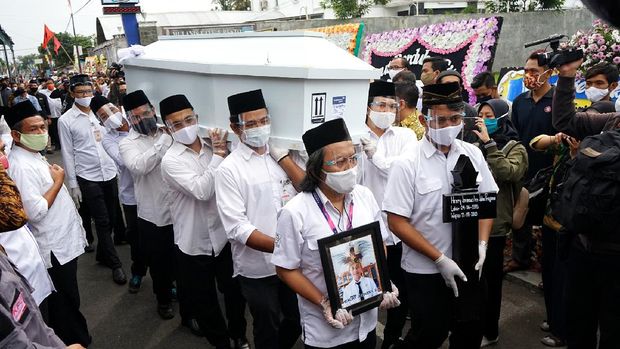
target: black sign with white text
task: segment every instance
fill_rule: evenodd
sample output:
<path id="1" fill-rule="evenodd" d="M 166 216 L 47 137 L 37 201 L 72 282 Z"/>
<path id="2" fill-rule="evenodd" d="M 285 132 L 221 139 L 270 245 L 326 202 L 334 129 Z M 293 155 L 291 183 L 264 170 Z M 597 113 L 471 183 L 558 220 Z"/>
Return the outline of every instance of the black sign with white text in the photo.
<path id="1" fill-rule="evenodd" d="M 468 193 L 456 193 L 448 194 L 443 196 L 443 222 L 446 223 L 474 219 L 479 219 L 496 218 L 496 209 L 497 193 L 488 193 L 470 192 Z"/>

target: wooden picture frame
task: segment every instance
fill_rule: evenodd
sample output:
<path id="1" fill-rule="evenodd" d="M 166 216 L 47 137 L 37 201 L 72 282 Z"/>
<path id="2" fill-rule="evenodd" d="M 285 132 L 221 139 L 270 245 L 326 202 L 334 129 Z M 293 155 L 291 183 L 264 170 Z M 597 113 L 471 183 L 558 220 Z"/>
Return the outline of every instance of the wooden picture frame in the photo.
<path id="1" fill-rule="evenodd" d="M 318 245 L 331 307 L 333 314 L 341 308 L 351 312 L 356 315 L 376 307 L 380 304 L 383 298 L 383 293 L 387 290 L 391 291 L 391 284 L 388 273 L 385 252 L 379 222 L 375 222 L 318 240 Z"/>

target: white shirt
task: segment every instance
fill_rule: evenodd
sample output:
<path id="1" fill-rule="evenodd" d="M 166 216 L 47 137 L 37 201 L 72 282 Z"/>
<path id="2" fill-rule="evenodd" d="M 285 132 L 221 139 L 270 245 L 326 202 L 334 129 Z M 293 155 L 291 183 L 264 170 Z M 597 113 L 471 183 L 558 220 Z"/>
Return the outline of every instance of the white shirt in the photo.
<path id="1" fill-rule="evenodd" d="M 153 136 L 147 136 L 131 129 L 127 137 L 121 140 L 119 146 L 122 159 L 126 167 L 131 173 L 134 180 L 134 191 L 138 207 L 137 212 L 139 217 L 160 227 L 172 224 L 168 200 L 169 190 L 163 181 L 161 171 L 161 160 L 172 143 L 172 137 L 160 130 Z"/>
<path id="2" fill-rule="evenodd" d="M 425 239 L 442 253 L 451 258 L 452 254 L 452 223 L 443 223 L 442 214 L 442 195 L 452 193 L 453 176 L 451 172 L 454 168 L 461 153 L 467 155 L 478 173 L 477 181 L 479 192 L 497 192 L 498 188 L 482 153 L 477 147 L 459 140 L 455 140 L 451 147 L 447 157 L 433 146 L 425 136 L 411 157 L 397 160 L 393 165 L 386 188 L 383 204 L 383 210 L 401 216 L 410 218 L 410 222 L 422 235 Z M 403 244 L 403 253 L 400 266 L 409 273 L 428 274 L 434 274 L 439 272 L 433 260 Z"/>
<path id="3" fill-rule="evenodd" d="M 50 117 L 53 118 L 59 118 L 62 114 L 62 100 L 59 98 L 52 98 L 50 97 L 52 92 L 45 88 L 46 89 L 41 89 L 39 92 L 43 94 L 47 97 L 48 103 L 48 105 L 50 109 Z"/>
<path id="4" fill-rule="evenodd" d="M 6 232 L 0 234 L 0 244 L 5 250 L 10 260 L 29 283 L 33 290 L 32 295 L 36 302 L 40 305 L 42 301 L 54 291 L 54 286 L 45 266 L 44 262 L 39 252 L 39 248 L 34 237 L 26 224 L 24 226 L 14 231 Z"/>
<path id="5" fill-rule="evenodd" d="M 218 166 L 223 160 L 222 156 L 214 155 L 210 147 L 204 143 L 199 153 L 194 152 L 190 147 L 175 141 L 163 158 L 161 164 L 162 176 L 170 189 L 170 207 L 173 223 L 175 243 L 184 254 L 191 255 L 218 255 L 227 243 L 226 235 L 217 211 L 217 205 L 215 191 L 215 174 Z"/>
<path id="6" fill-rule="evenodd" d="M 134 190 L 134 182 L 130 171 L 125 166 L 122 158 L 120 154 L 119 145 L 120 141 L 128 135 L 128 132 L 111 129 L 106 134 L 102 140 L 102 144 L 106 152 L 113 160 L 117 166 L 119 177 L 119 196 L 120 202 L 124 205 L 137 205 Z"/>
<path id="7" fill-rule="evenodd" d="M 372 159 L 368 159 L 364 152 L 362 159 L 362 163 L 363 174 L 361 184 L 369 188 L 379 203 L 383 202 L 385 188 L 392 163 L 402 155 L 409 155 L 415 151 L 415 147 L 418 142 L 417 137 L 413 131 L 408 128 L 391 126 L 387 129 L 381 137 L 378 137 L 373 131 L 368 128 L 368 137 L 372 140 L 376 142 L 376 151 Z M 390 245 L 395 245 L 401 240 L 390 232 L 385 244 Z M 387 227 L 387 213 L 382 214 L 384 222 Z"/>
<path id="8" fill-rule="evenodd" d="M 360 287 L 364 299 L 370 298 L 380 293 L 376 283 L 372 278 L 368 277 L 361 277 L 359 282 L 352 281 L 344 287 L 342 296 L 343 302 L 343 307 L 355 304 L 363 300 L 359 299 Z"/>
<path id="9" fill-rule="evenodd" d="M 328 294 L 317 241 L 323 238 L 332 236 L 333 232 L 311 193 L 302 192 L 295 197 L 282 209 L 278 218 L 277 235 L 272 261 L 275 265 L 289 270 L 300 269 L 304 276 L 321 291 L 324 295 Z M 311 346 L 322 347 L 332 347 L 357 340 L 362 341 L 366 339 L 367 334 L 377 326 L 377 307 L 354 317 L 353 322 L 342 329 L 336 329 L 327 323 L 323 317 L 322 308 L 298 295 L 298 302 L 304 343 Z M 377 203 L 369 189 L 357 184 L 351 194 L 345 197 L 344 207 L 349 207 L 349 203 L 353 201 L 354 205 L 351 224 L 353 228 L 374 222 L 379 220 L 383 240 L 387 237 L 387 231 L 381 218 L 381 212 Z M 317 193 L 326 210 L 336 225 L 340 217 L 339 213 L 321 191 L 317 188 Z M 342 220 L 339 231 L 345 230 L 348 225 L 348 215 L 344 212 Z"/>
<path id="10" fill-rule="evenodd" d="M 295 196 L 296 192 L 290 180 L 282 169 L 271 157 L 268 150 L 261 156 L 243 143 L 239 143 L 236 149 L 220 164 L 216 177 L 216 194 L 218 201 L 218 211 L 223 224 L 226 235 L 231 242 L 234 270 L 234 276 L 241 275 L 248 278 L 261 278 L 275 275 L 275 268 L 271 261 L 271 254 L 262 252 L 246 246 L 246 242 L 253 231 L 257 230 L 266 235 L 274 237 L 276 232 L 277 215 L 283 204 Z"/>
<path id="11" fill-rule="evenodd" d="M 107 154 L 103 148 L 101 142 L 106 132 L 105 128 L 101 126 L 91 110 L 88 114 L 79 110 L 75 104 L 71 108 L 64 113 L 58 120 L 58 129 L 60 141 L 62 146 L 61 151 L 68 184 L 70 188 L 74 188 L 78 187 L 76 176 L 78 176 L 89 181 L 100 182 L 112 180 L 117 174 L 117 168 L 113 161 Z"/>
<path id="12" fill-rule="evenodd" d="M 41 256 L 47 268 L 51 268 L 51 251 L 56 256 L 61 266 L 84 253 L 84 248 L 87 244 L 82 222 L 74 203 L 64 184 L 50 208 L 43 195 L 54 185 L 49 169 L 49 164 L 40 154 L 28 151 L 16 145 L 9 156 L 10 166 L 8 172 L 20 191 L 21 197 L 28 219 L 31 230 L 39 246 Z"/>

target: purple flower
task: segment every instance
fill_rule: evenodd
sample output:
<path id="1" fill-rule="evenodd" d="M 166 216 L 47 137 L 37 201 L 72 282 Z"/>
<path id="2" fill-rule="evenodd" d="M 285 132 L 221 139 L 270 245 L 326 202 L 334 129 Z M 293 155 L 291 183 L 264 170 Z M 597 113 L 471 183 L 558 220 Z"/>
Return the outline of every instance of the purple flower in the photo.
<path id="1" fill-rule="evenodd" d="M 602 38 L 601 38 L 597 40 L 598 45 L 603 45 L 605 44 L 605 40 Z"/>
<path id="2" fill-rule="evenodd" d="M 605 45 L 603 45 L 599 47 L 599 51 L 602 52 L 606 51 L 607 50 L 607 46 Z"/>
<path id="3" fill-rule="evenodd" d="M 613 63 L 617 65 L 620 64 L 620 56 L 617 56 L 613 58 Z"/>

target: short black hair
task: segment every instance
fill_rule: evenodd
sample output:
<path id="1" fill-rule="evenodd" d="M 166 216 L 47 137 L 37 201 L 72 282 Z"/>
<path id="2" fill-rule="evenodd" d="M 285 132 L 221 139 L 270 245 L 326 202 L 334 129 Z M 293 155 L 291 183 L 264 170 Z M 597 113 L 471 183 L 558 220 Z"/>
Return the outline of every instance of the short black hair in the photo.
<path id="1" fill-rule="evenodd" d="M 527 60 L 535 60 L 537 63 L 538 65 L 538 56 L 543 53 L 545 53 L 545 50 L 543 49 L 539 49 L 530 53 Z M 542 67 L 547 68 L 548 68 L 547 64 Z"/>
<path id="2" fill-rule="evenodd" d="M 474 77 L 470 85 L 473 89 L 476 89 L 481 87 L 484 86 L 488 88 L 492 88 L 496 86 L 495 78 L 494 77 L 492 73 L 488 71 L 486 71 L 478 74 Z"/>
<path id="3" fill-rule="evenodd" d="M 419 92 L 418 88 L 415 83 L 411 83 L 406 81 L 400 81 L 395 83 L 395 93 L 397 97 L 405 101 L 408 108 L 412 108 L 416 107 L 419 97 Z"/>
<path id="4" fill-rule="evenodd" d="M 322 169 L 324 158 L 323 147 L 322 149 L 317 150 L 310 154 L 306 163 L 306 174 L 300 185 L 300 189 L 304 192 L 312 192 L 316 190 L 320 183 L 321 179 Z"/>
<path id="5" fill-rule="evenodd" d="M 617 66 L 607 62 L 602 62 L 593 66 L 586 71 L 585 78 L 586 80 L 597 75 L 604 75 L 606 78 L 609 85 L 613 82 L 617 82 L 620 76 Z"/>
<path id="6" fill-rule="evenodd" d="M 404 70 L 396 74 L 392 80 L 392 82 L 396 83 L 399 82 L 403 82 L 416 83 L 417 79 L 416 74 L 408 70 Z"/>
<path id="7" fill-rule="evenodd" d="M 444 58 L 439 56 L 436 56 L 432 57 L 428 57 L 423 60 L 423 64 L 426 63 L 431 63 L 431 68 L 432 66 L 433 71 L 437 70 L 441 72 L 447 70 L 449 66 L 448 61 Z"/>

